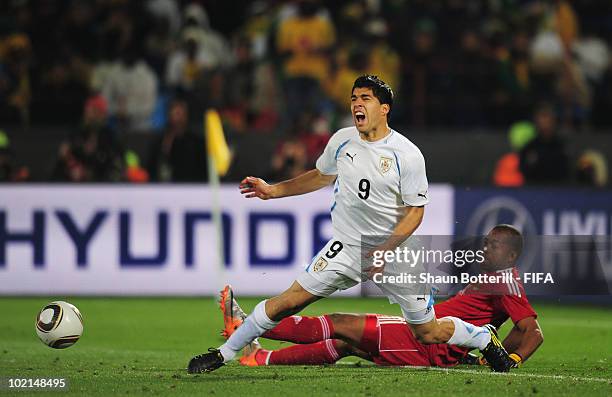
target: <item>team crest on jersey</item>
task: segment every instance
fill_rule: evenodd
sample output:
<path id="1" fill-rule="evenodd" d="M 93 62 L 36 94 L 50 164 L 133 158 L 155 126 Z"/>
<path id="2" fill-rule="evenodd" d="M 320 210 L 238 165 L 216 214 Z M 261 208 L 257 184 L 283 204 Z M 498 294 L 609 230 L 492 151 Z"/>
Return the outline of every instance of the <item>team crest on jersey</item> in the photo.
<path id="1" fill-rule="evenodd" d="M 315 263 L 313 267 L 313 271 L 316 272 L 318 272 L 322 270 L 327 266 L 328 262 L 323 258 L 319 258 Z"/>
<path id="2" fill-rule="evenodd" d="M 393 163 L 393 159 L 387 157 L 381 156 L 379 162 L 379 169 L 380 171 L 383 175 L 387 173 L 391 168 Z"/>

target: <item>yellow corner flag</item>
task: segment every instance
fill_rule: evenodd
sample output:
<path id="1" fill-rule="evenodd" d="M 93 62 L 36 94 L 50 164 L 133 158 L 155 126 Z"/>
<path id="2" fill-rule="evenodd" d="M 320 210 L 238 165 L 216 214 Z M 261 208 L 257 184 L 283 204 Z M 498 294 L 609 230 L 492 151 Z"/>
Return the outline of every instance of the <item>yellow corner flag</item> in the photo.
<path id="1" fill-rule="evenodd" d="M 207 110 L 205 114 L 205 131 L 208 155 L 212 158 L 214 164 L 218 175 L 223 176 L 228 172 L 231 161 L 231 154 L 226 142 L 220 117 L 216 110 Z"/>

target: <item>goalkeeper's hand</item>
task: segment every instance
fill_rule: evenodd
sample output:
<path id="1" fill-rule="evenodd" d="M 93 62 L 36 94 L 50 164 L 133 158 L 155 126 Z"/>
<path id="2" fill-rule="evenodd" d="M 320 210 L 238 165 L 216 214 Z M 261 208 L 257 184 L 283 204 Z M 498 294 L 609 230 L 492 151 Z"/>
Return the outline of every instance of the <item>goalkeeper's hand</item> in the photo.
<path id="1" fill-rule="evenodd" d="M 522 363 L 522 358 L 519 354 L 515 353 L 512 353 L 508 355 L 515 363 L 513 366 L 513 368 L 518 368 Z"/>

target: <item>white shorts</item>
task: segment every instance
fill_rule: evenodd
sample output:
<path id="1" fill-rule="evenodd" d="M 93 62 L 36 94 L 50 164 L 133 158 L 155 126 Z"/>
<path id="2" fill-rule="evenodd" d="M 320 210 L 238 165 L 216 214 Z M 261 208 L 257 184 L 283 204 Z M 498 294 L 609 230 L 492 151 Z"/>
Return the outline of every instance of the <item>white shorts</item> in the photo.
<path id="1" fill-rule="evenodd" d="M 339 240 L 332 239 L 316 254 L 303 273 L 298 276 L 296 280 L 304 289 L 316 296 L 327 297 L 339 290 L 345 290 L 367 280 L 367 276 L 361 271 L 362 256 L 360 246 L 342 244 Z M 392 285 L 376 284 L 388 298 L 390 302 L 399 304 L 406 321 L 412 324 L 423 324 L 435 319 L 435 313 L 433 309 L 433 297 L 430 292 L 425 294 L 421 293 L 415 294 L 405 293 L 407 289 L 399 289 Z"/>
<path id="2" fill-rule="evenodd" d="M 310 264 L 306 267 L 305 272 L 300 275 L 296 280 L 302 287 L 312 294 L 321 297 L 327 297 L 338 290 L 344 290 L 359 284 L 362 280 L 360 276 L 360 268 L 359 247 L 351 246 L 346 245 L 337 240 L 332 239 L 314 256 Z"/>

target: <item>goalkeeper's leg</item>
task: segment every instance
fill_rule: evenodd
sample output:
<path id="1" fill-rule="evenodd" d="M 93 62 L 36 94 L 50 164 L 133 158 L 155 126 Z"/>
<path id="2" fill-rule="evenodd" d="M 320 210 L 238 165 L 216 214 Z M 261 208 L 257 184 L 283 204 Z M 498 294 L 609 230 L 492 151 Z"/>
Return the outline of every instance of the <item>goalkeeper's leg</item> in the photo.
<path id="1" fill-rule="evenodd" d="M 268 350 L 262 349 L 258 343 L 254 342 L 244 349 L 244 355 L 240 359 L 240 364 L 247 366 L 280 365 L 316 365 L 331 364 L 346 356 L 356 356 L 370 360 L 370 356 L 366 353 L 341 340 L 335 339 L 327 339 L 316 343 L 296 345 L 277 350 Z"/>
<path id="2" fill-rule="evenodd" d="M 292 286 L 279 296 L 260 302 L 242 324 L 219 349 L 209 349 L 209 352 L 193 357 L 188 366 L 188 372 L 192 373 L 209 372 L 218 368 L 235 357 L 244 347 L 255 339 L 274 327 L 284 318 L 300 311 L 311 303 L 321 298 L 307 291 L 298 283 L 294 282 Z"/>
<path id="3" fill-rule="evenodd" d="M 298 344 L 308 344 L 332 338 L 334 334 L 334 327 L 332 318 L 336 318 L 341 315 L 324 315 L 316 317 L 296 315 L 287 317 L 282 320 L 272 329 L 265 332 L 262 337 L 268 339 L 292 342 Z M 219 295 L 219 307 L 223 315 L 224 328 L 220 333 L 226 340 L 242 325 L 247 316 L 240 306 L 235 297 L 231 285 L 226 285 Z"/>
<path id="4" fill-rule="evenodd" d="M 334 313 L 317 317 L 299 316 L 291 316 L 284 319 L 275 327 L 262 335 L 263 338 L 303 344 L 308 343 L 312 343 L 329 339 L 341 339 L 354 346 L 358 346 L 362 336 L 365 324 L 365 315 L 361 314 L 339 313 Z"/>
<path id="5" fill-rule="evenodd" d="M 244 354 L 239 361 L 241 365 L 250 366 L 279 365 L 314 365 L 331 364 L 335 362 L 346 355 L 345 349 L 339 344 L 344 342 L 337 340 L 327 340 L 309 344 L 296 345 L 276 350 L 267 350 L 263 349 L 255 342 L 246 348 Z"/>
<path id="6" fill-rule="evenodd" d="M 233 359 L 244 347 L 255 339 L 276 326 L 283 318 L 297 313 L 310 304 L 321 298 L 306 291 L 299 283 L 295 282 L 292 286 L 280 295 L 276 297 L 260 302 L 242 324 L 219 349 L 220 352 L 226 362 Z"/>
<path id="7" fill-rule="evenodd" d="M 262 337 L 268 339 L 284 341 L 300 344 L 309 344 L 329 339 L 341 339 L 350 343 L 354 346 L 358 346 L 364 331 L 367 316 L 363 314 L 339 313 L 333 313 L 315 317 L 295 315 L 284 318 L 272 329 L 265 332 Z M 219 295 L 220 309 L 223 315 L 224 325 L 221 335 L 227 339 L 241 326 L 247 317 L 237 301 L 230 285 L 226 285 Z"/>

